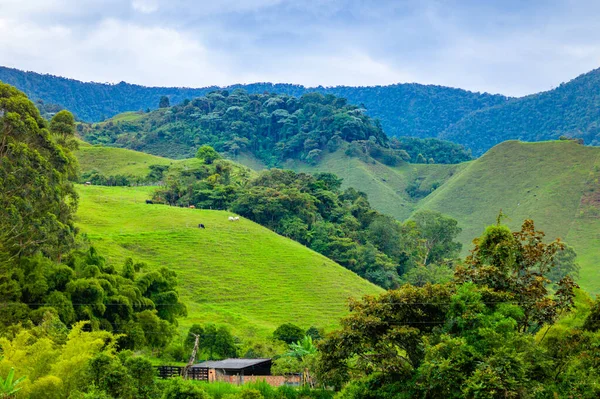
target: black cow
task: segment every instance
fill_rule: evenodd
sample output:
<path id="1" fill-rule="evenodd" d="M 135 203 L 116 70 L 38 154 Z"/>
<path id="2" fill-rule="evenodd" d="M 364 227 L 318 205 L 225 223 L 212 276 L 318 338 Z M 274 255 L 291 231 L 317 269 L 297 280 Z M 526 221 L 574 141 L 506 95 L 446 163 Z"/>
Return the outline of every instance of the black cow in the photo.
<path id="1" fill-rule="evenodd" d="M 145 203 L 148 204 L 153 204 L 153 201 L 151 200 L 146 200 Z"/>
<path id="2" fill-rule="evenodd" d="M 199 224 L 198 227 L 199 228 L 205 229 L 205 228 L 204 224 Z"/>

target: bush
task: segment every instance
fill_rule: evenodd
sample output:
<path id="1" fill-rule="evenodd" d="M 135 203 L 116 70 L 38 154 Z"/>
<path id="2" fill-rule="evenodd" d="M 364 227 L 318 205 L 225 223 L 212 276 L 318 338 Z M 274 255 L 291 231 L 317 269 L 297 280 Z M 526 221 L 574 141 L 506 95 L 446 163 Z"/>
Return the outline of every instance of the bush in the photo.
<path id="1" fill-rule="evenodd" d="M 191 381 L 178 378 L 174 378 L 169 380 L 163 392 L 162 399 L 211 399 L 209 395 L 195 383 Z"/>
<path id="2" fill-rule="evenodd" d="M 283 341 L 289 344 L 299 341 L 305 336 L 304 330 L 296 325 L 290 323 L 286 323 L 281 325 L 273 332 L 273 336 L 275 339 Z"/>

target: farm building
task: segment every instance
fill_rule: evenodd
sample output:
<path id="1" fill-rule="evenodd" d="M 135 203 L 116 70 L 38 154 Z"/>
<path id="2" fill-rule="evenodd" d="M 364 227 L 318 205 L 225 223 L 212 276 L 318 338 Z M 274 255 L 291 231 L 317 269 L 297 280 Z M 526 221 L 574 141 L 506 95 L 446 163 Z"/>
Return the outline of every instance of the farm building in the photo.
<path id="1" fill-rule="evenodd" d="M 207 368 L 210 370 L 215 370 L 216 375 L 228 376 L 247 375 L 256 375 L 265 376 L 271 374 L 272 359 L 244 359 L 232 358 L 219 361 L 206 361 L 192 366 L 195 368 Z"/>

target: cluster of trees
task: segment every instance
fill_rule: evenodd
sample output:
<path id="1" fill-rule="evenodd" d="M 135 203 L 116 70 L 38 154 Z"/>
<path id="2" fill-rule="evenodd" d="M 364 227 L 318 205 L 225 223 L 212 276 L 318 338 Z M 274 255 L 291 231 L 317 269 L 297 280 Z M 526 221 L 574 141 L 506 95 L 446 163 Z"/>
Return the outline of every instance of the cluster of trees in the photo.
<path id="1" fill-rule="evenodd" d="M 128 176 L 118 174 L 106 176 L 95 170 L 94 170 L 81 174 L 80 183 L 84 183 L 88 182 L 94 185 L 111 186 L 130 186 L 132 183 L 132 178 Z"/>
<path id="2" fill-rule="evenodd" d="M 405 137 L 395 138 L 390 139 L 390 148 L 398 150 L 405 151 L 408 156 L 405 160 L 412 163 L 426 163 L 449 164 L 454 164 L 468 161 L 473 159 L 470 150 L 465 149 L 462 145 L 451 142 L 434 138 L 421 139 L 412 137 Z"/>
<path id="3" fill-rule="evenodd" d="M 376 297 L 369 297 L 351 304 L 351 315 L 342 320 L 342 328 L 331 335 L 320 345 L 319 377 L 329 384 L 344 388 L 337 397 L 347 399 L 428 397 L 435 398 L 595 398 L 600 394 L 599 376 L 600 352 L 599 300 L 593 301 L 580 291 L 569 274 L 553 285 L 550 277 L 555 257 L 565 248 L 560 239 L 546 244 L 542 232 L 535 230 L 532 220 L 526 220 L 520 231 L 512 232 L 501 224 L 488 227 L 465 262 L 456 269 L 454 281 L 446 284 L 407 285 Z"/>
<path id="4" fill-rule="evenodd" d="M 77 179 L 77 162 L 71 151 L 76 148 L 74 118 L 68 111 L 60 111 L 48 122 L 43 119 L 34 104 L 22 93 L 8 85 L 0 84 L 0 303 L 0 333 L 9 334 L 16 328 L 32 328 L 49 320 L 58 333 L 79 322 L 86 322 L 86 329 L 109 331 L 124 335 L 118 339 L 119 348 L 159 348 L 168 343 L 173 335 L 177 317 L 185 315 L 186 309 L 179 299 L 174 272 L 164 269 L 149 271 L 142 270 L 144 265 L 128 259 L 120 270 L 109 264 L 78 234 L 73 222 L 78 200 L 73 184 Z"/>
<path id="5" fill-rule="evenodd" d="M 86 132 L 85 137 L 90 142 L 125 146 L 176 158 L 190 157 L 199 144 L 207 144 L 233 157 L 242 152 L 251 152 L 268 165 L 275 165 L 290 158 L 316 162 L 324 149 L 356 140 L 367 140 L 372 137 L 377 145 L 387 147 L 387 139 L 379 124 L 371 120 L 360 107 L 348 105 L 346 100 L 332 95 L 307 94 L 299 98 L 284 95 L 266 94 L 249 94 L 242 90 L 227 91 L 223 90 L 209 93 L 205 96 L 170 107 L 164 107 L 169 102 L 161 101 L 161 109 L 142 116 L 135 121 L 97 124 Z M 168 141 L 172 147 L 161 146 Z"/>
<path id="6" fill-rule="evenodd" d="M 356 156 L 365 155 L 379 160 L 389 165 L 395 165 L 403 161 L 428 162 L 454 163 L 470 159 L 469 155 L 462 147 L 441 141 L 397 140 L 391 145 L 377 120 L 373 120 L 365 114 L 364 109 L 347 103 L 346 99 L 329 95 L 315 93 L 305 94 L 298 98 L 286 95 L 264 94 L 250 94 L 240 89 L 231 92 L 223 90 L 209 93 L 205 96 L 170 107 L 167 96 L 161 99 L 159 110 L 143 115 L 133 121 L 112 121 L 88 126 L 82 130 L 85 139 L 94 143 L 122 146 L 175 158 L 190 157 L 200 144 L 207 144 L 233 158 L 242 153 L 251 153 L 270 166 L 276 166 L 288 159 L 300 159 L 312 164 L 318 163 L 325 151 L 333 152 L 353 144 L 345 153 Z"/>
<path id="7" fill-rule="evenodd" d="M 156 191 L 153 198 L 157 202 L 207 209 L 226 209 L 248 218 L 282 235 L 289 237 L 330 258 L 352 271 L 385 288 L 396 287 L 407 279 L 428 280 L 432 277 L 436 281 L 447 279 L 449 271 L 461 248 L 460 244 L 454 241 L 460 230 L 455 220 L 431 211 L 424 211 L 417 214 L 409 221 L 401 223 L 376 211 L 371 207 L 365 194 L 352 188 L 342 190 L 341 185 L 342 181 L 329 172 L 313 175 L 286 170 L 272 169 L 253 177 L 230 162 L 217 158 L 218 154 L 211 147 L 202 147 L 197 154 L 203 161 L 195 167 L 167 171 L 163 186 Z"/>

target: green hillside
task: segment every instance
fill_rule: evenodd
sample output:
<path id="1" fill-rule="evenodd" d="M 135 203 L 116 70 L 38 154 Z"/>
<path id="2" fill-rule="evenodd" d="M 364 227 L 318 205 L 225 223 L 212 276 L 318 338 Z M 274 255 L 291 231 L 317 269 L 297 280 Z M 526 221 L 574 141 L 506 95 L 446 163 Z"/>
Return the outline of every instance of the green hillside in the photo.
<path id="1" fill-rule="evenodd" d="M 284 166 L 300 172 L 316 173 L 321 172 L 331 172 L 342 178 L 344 187 L 353 187 L 368 194 L 369 202 L 379 211 L 395 217 L 400 220 L 406 220 L 418 206 L 418 198 L 413 198 L 407 193 L 407 189 L 412 183 L 416 182 L 423 192 L 430 193 L 433 186 L 441 185 L 457 171 L 465 167 L 468 163 L 450 165 L 446 164 L 411 164 L 405 163 L 396 167 L 390 167 L 372 159 L 368 161 L 353 157 L 346 156 L 342 150 L 334 153 L 326 154 L 318 165 L 314 166 L 301 162 L 289 162 Z"/>
<path id="2" fill-rule="evenodd" d="M 233 85 L 226 89 L 231 90 L 242 88 L 250 93 L 261 94 L 266 92 L 289 95 L 298 97 L 306 93 L 317 92 L 325 95 L 330 94 L 347 98 L 350 103 L 357 105 L 364 104 L 370 116 L 380 119 L 385 131 L 394 136 L 414 135 L 420 137 L 435 137 L 447 127 L 472 111 L 507 102 L 506 96 L 471 92 L 460 89 L 432 85 L 408 84 L 397 84 L 385 86 L 365 87 L 355 87 L 345 86 L 313 88 L 290 84 L 255 83 L 244 85 Z M 81 119 L 87 121 L 99 121 L 125 111 L 155 109 L 161 96 L 168 96 L 172 104 L 178 104 L 187 99 L 204 96 L 218 87 L 190 88 L 146 87 L 122 82 L 117 85 L 85 82 L 54 76 L 22 71 L 12 68 L 0 67 L 0 80 L 19 88 L 34 100 L 40 99 L 47 103 L 59 104 L 75 113 Z"/>
<path id="3" fill-rule="evenodd" d="M 474 154 L 479 155 L 494 145 L 506 140 L 536 141 L 557 139 L 562 135 L 583 138 L 586 144 L 600 145 L 600 130 L 598 126 L 600 111 L 598 104 L 600 100 L 600 69 L 596 69 L 580 76 L 551 90 L 508 101 L 502 104 L 471 113 L 446 129 L 439 137 L 462 144 L 473 150 Z"/>
<path id="4" fill-rule="evenodd" d="M 482 233 L 485 226 L 494 223 L 500 209 L 510 217 L 505 221 L 511 228 L 518 228 L 524 219 L 532 218 L 539 229 L 543 230 L 550 239 L 560 237 L 573 246 L 579 255 L 579 261 L 582 268 L 580 282 L 582 287 L 592 292 L 600 292 L 600 279 L 597 270 L 600 260 L 598 253 L 600 246 L 600 223 L 597 191 L 600 166 L 600 149 L 578 145 L 572 142 L 562 141 L 539 143 L 526 143 L 511 141 L 496 146 L 479 159 L 470 163 L 419 204 L 418 208 L 438 210 L 458 220 L 463 230 L 459 238 L 464 243 L 463 252 L 467 252 L 471 246 L 469 241 Z"/>
<path id="5" fill-rule="evenodd" d="M 141 177 L 146 176 L 150 170 L 149 166 L 154 164 L 163 165 L 169 165 L 178 162 L 170 159 L 135 151 L 118 148 L 112 148 L 100 146 L 93 146 L 86 143 L 79 148 L 76 153 L 80 166 L 81 172 L 87 172 L 95 170 L 105 175 L 112 175 L 121 174 L 130 176 Z"/>
<path id="6" fill-rule="evenodd" d="M 481 234 L 485 226 L 494 223 L 500 209 L 511 218 L 506 223 L 516 229 L 525 218 L 533 218 L 539 228 L 546 232 L 549 238 L 560 237 L 576 249 L 581 266 L 580 281 L 583 287 L 592 292 L 600 292 L 600 280 L 597 276 L 596 265 L 600 263 L 600 195 L 597 190 L 600 167 L 600 149 L 563 141 L 528 143 L 509 141 L 496 146 L 478 160 L 456 165 L 403 164 L 397 167 L 390 167 L 373 160 L 368 161 L 346 156 L 343 151 L 325 154 L 321 162 L 315 166 L 300 162 L 288 162 L 285 166 L 298 171 L 314 173 L 328 171 L 344 179 L 343 186 L 356 188 L 367 193 L 371 204 L 380 211 L 403 221 L 418 209 L 433 209 L 456 218 L 463 230 L 459 238 L 463 245 L 463 255 L 467 254 L 473 238 Z M 102 148 L 108 158 L 118 154 L 141 154 L 135 152 L 111 148 Z M 417 184 L 424 198 L 413 198 L 406 191 L 412 185 Z M 81 164 L 91 165 L 98 161 L 80 156 Z M 146 154 L 136 155 L 143 158 Z"/>
<path id="7" fill-rule="evenodd" d="M 81 201 L 78 213 L 78 226 L 110 261 L 119 265 L 128 257 L 147 262 L 150 268 L 165 266 L 178 272 L 182 297 L 188 306 L 189 316 L 180 323 L 185 326 L 195 323 L 215 322 L 228 324 L 237 330 L 262 335 L 285 322 L 293 322 L 302 326 L 334 327 L 339 319 L 347 311 L 346 298 L 378 293 L 380 289 L 326 258 L 289 239 L 280 236 L 248 220 L 229 222 L 227 212 L 199 210 L 145 204 L 144 200 L 149 197 L 152 187 L 120 187 L 78 186 Z M 198 223 L 203 223 L 207 229 L 198 229 Z"/>

